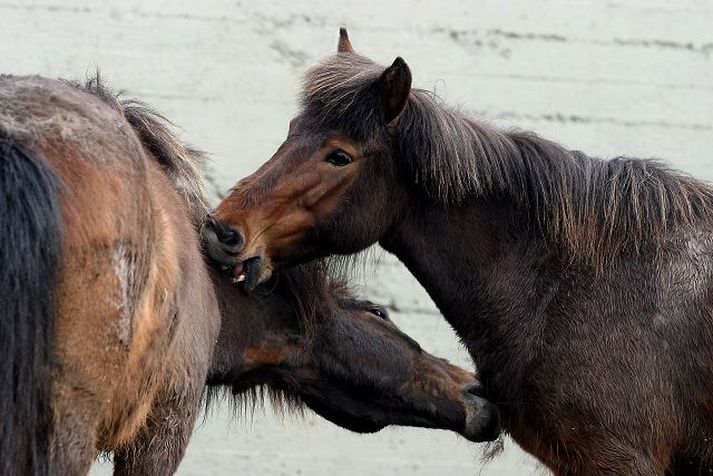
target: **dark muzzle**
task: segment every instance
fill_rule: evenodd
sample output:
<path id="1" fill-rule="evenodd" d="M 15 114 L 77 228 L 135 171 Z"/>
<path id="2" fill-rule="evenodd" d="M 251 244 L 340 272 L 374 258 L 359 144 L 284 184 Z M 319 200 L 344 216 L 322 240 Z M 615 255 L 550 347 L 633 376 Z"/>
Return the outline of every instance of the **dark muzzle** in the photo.
<path id="1" fill-rule="evenodd" d="M 243 249 L 245 242 L 244 238 L 238 231 L 216 219 L 212 215 L 208 214 L 205 219 L 201 234 L 204 252 L 208 258 L 223 270 L 231 268 L 237 263 L 236 255 Z"/>

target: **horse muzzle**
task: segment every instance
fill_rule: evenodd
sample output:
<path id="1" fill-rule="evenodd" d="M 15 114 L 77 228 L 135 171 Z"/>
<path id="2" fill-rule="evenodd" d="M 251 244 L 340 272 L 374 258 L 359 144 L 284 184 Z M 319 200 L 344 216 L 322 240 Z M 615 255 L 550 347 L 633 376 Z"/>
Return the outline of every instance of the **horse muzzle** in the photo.
<path id="1" fill-rule="evenodd" d="M 205 219 L 201 232 L 201 236 L 204 253 L 216 266 L 223 270 L 232 269 L 238 262 L 237 255 L 243 250 L 245 243 L 244 238 L 240 232 L 227 225 L 208 214 Z"/>
<path id="2" fill-rule="evenodd" d="M 208 214 L 205 219 L 201 234 L 204 253 L 216 267 L 230 275 L 234 283 L 238 284 L 242 283 L 247 291 L 253 291 L 258 284 L 266 279 L 265 273 L 269 278 L 270 267 L 266 265 L 260 253 L 245 259 L 238 256 L 245 251 L 245 240 L 241 232 Z"/>
<path id="3" fill-rule="evenodd" d="M 466 401 L 466 420 L 465 425 L 461 434 L 470 441 L 477 442 L 493 441 L 499 437 L 501 429 L 501 418 L 499 409 L 494 404 L 482 397 L 482 388 L 478 384 L 467 389 L 465 397 Z"/>

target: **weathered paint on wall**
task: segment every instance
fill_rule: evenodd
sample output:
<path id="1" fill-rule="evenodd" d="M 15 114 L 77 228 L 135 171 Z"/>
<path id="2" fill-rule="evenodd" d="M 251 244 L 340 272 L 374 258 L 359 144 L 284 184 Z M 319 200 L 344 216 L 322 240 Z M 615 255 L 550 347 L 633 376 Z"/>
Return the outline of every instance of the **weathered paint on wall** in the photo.
<path id="1" fill-rule="evenodd" d="M 294 113 L 299 74 L 304 66 L 335 50 L 337 27 L 347 25 L 356 50 L 387 64 L 400 54 L 411 65 L 416 86 L 433 89 L 448 101 L 496 123 L 535 130 L 566 145 L 602 156 L 628 155 L 661 158 L 701 178 L 713 179 L 713 4 L 709 1 L 488 0 L 478 1 L 389 1 L 332 2 L 276 0 L 269 1 L 181 0 L 96 2 L 92 0 L 0 0 L 0 72 L 80 78 L 100 67 L 108 83 L 154 105 L 183 128 L 185 139 L 214 155 L 209 169 L 218 190 L 224 190 L 269 157 L 285 136 L 289 117 Z M 238 421 L 228 425 L 229 412 L 220 408 L 196 433 L 180 474 L 325 474 L 356 475 L 531 474 L 543 471 L 508 443 L 506 454 L 481 470 L 478 447 L 445 432 L 405 429 L 389 430 L 373 436 L 355 436 L 315 418 L 279 421 L 269 413 L 256 415 L 252 424 Z M 367 260 L 362 278 L 365 294 L 396 309 L 394 320 L 431 350 L 468 366 L 467 356 L 424 292 L 394 259 L 377 252 Z M 99 474 L 108 474 L 106 466 L 95 470 Z"/>

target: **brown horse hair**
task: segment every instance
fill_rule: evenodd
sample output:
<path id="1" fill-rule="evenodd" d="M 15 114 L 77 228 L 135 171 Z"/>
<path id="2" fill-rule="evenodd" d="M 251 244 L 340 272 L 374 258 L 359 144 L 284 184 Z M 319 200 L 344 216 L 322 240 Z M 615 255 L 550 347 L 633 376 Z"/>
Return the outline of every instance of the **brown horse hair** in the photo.
<path id="1" fill-rule="evenodd" d="M 67 81 L 71 85 L 96 96 L 122 114 L 135 131 L 142 143 L 156 159 L 172 182 L 175 188 L 185 199 L 192 211 L 194 224 L 200 228 L 207 212 L 207 201 L 205 197 L 205 185 L 201 167 L 207 160 L 207 155 L 203 152 L 187 145 L 170 129 L 175 125 L 154 109 L 141 101 L 129 98 L 122 98 L 124 92 L 115 93 L 102 82 L 100 73 L 98 72 L 85 82 Z"/>
<path id="2" fill-rule="evenodd" d="M 568 150 L 557 143 L 530 132 L 515 129 L 501 130 L 483 121 L 470 118 L 458 110 L 447 106 L 432 92 L 412 88 L 407 104 L 390 136 L 397 159 L 404 161 L 403 168 L 410 171 L 412 183 L 432 200 L 445 206 L 462 203 L 487 194 L 499 196 L 530 217 L 542 236 L 563 247 L 572 259 L 582 258 L 599 269 L 625 249 L 638 252 L 645 248 L 659 249 L 669 232 L 676 228 L 690 229 L 713 215 L 713 188 L 708 184 L 666 167 L 656 161 L 619 157 L 609 160 L 590 157 L 579 151 Z M 368 59 L 352 53 L 339 53 L 310 68 L 303 78 L 302 107 L 306 117 L 322 126 L 333 127 L 364 141 L 381 140 L 374 133 L 384 130 L 384 120 L 375 90 L 384 68 Z"/>
<path id="3" fill-rule="evenodd" d="M 332 266 L 328 260 L 319 260 L 278 273 L 275 278 L 281 282 L 266 285 L 267 290 L 256 288 L 255 293 L 272 292 L 277 285 L 286 290 L 298 317 L 299 330 L 306 341 L 312 341 L 317 322 L 337 313 L 337 308 L 341 302 L 354 298 L 345 280 L 335 277 Z M 257 410 L 264 410 L 265 404 L 269 402 L 274 413 L 281 418 L 289 416 L 305 419 L 307 407 L 295 391 L 290 392 L 288 388 L 279 388 L 266 384 L 258 384 L 237 391 L 232 387 L 221 385 L 205 387 L 204 417 L 208 416 L 216 402 L 227 401 L 231 404 L 234 417 L 247 422 L 251 422 Z"/>
<path id="4" fill-rule="evenodd" d="M 143 144 L 156 159 L 172 181 L 175 188 L 187 202 L 193 214 L 193 222 L 198 231 L 202 225 L 207 212 L 207 200 L 204 192 L 206 188 L 201 168 L 208 159 L 205 153 L 186 144 L 172 131 L 174 124 L 145 103 L 131 98 L 122 98 L 123 92 L 115 93 L 102 82 L 100 73 L 98 72 L 83 83 L 76 81 L 67 81 L 72 86 L 96 96 L 122 114 L 131 125 Z M 333 266 L 328 265 L 328 259 L 279 275 L 276 279 L 288 280 L 287 288 L 298 312 L 301 331 L 308 335 L 312 332 L 317 319 L 326 314 L 324 307 L 338 289 L 347 292 L 347 286 L 339 279 L 334 277 Z M 273 283 L 265 286 L 262 291 L 268 291 Z M 302 273 L 310 273 L 309 279 Z M 260 391 L 254 393 L 257 398 Z"/>
<path id="5" fill-rule="evenodd" d="M 27 339 L 24 346 L 37 355 L 21 355 L 12 347 L 0 345 L 0 355 L 15 356 L 16 360 L 9 359 L 0 377 L 6 383 L 1 390 L 6 397 L 0 403 L 3 416 L 14 415 L 14 420 L 4 419 L 0 428 L 0 450 L 4 450 L 6 442 L 27 438 L 32 447 L 26 448 L 22 444 L 6 445 L 23 461 L 0 458 L 0 468 L 25 468 L 36 474 L 46 473 L 48 451 L 45 439 L 51 430 L 43 432 L 44 417 L 51 418 L 51 403 L 44 395 L 53 378 L 44 375 L 43 368 L 52 366 L 53 323 L 52 290 L 62 247 L 60 211 L 56 195 L 62 192 L 61 184 L 41 157 L 29 153 L 10 135 L 4 140 L 4 124 L 0 124 L 0 159 L 0 184 L 5 184 L 0 195 L 0 211 L 12 211 L 0 223 L 0 233 L 16 246 L 4 248 L 11 252 L 0 275 L 0 297 L 0 304 L 10 298 L 10 307 L 0 307 L 0 314 L 11 319 L 8 337 Z M 148 106 L 131 100 L 121 100 L 102 84 L 99 75 L 84 84 L 70 83 L 75 87 L 100 99 L 122 115 L 133 127 L 128 129 L 121 120 L 121 139 L 129 139 L 129 145 L 138 145 L 131 133 L 136 133 L 147 154 L 133 154 L 136 160 L 156 160 L 186 203 L 192 217 L 195 232 L 199 234 L 205 211 L 202 176 L 199 167 L 204 155 L 183 144 L 171 130 L 171 124 Z M 288 289 L 289 308 L 296 309 L 294 321 L 311 335 L 318 319 L 329 319 L 343 300 L 351 298 L 345 285 L 331 276 L 329 266 L 322 261 L 278 275 L 282 283 L 267 283 L 276 286 L 282 284 Z M 87 445 L 90 458 L 97 451 L 114 450 L 115 473 L 131 473 L 148 466 L 148 472 L 171 471 L 160 466 L 162 459 L 181 458 L 183 450 L 162 435 L 155 436 L 154 430 L 172 432 L 179 425 L 164 416 L 163 406 L 150 409 L 144 430 L 134 426 L 135 435 L 103 441 L 91 448 L 91 440 Z M 290 393 L 290 381 L 285 392 L 264 388 L 244 393 L 239 400 L 254 408 L 264 401 L 263 395 L 293 409 L 303 407 Z M 171 404 L 180 403 L 177 408 L 186 408 L 188 394 L 174 394 L 171 389 L 158 388 L 159 393 L 168 389 Z M 202 374 L 192 374 L 202 376 L 192 382 L 191 402 L 203 388 Z M 12 384 L 29 371 L 28 385 L 21 386 Z M 182 219 L 183 235 L 190 237 L 192 231 Z M 78 403 L 76 399 L 65 399 L 72 411 Z M 60 92 L 73 98 L 71 89 L 61 87 Z M 195 407 L 191 407 L 188 414 L 192 428 Z M 27 458 L 35 456 L 41 461 L 24 463 Z M 11 280 L 18 276 L 27 279 L 19 284 Z M 14 306 L 25 306 L 22 312 L 14 313 Z M 157 395 L 151 405 L 162 401 L 163 395 Z M 215 309 L 209 301 L 201 309 Z M 121 418 L 125 412 L 116 412 L 111 417 Z M 17 164 L 28 170 L 13 171 Z M 23 424 L 18 429 L 11 426 L 17 421 Z M 16 236 L 29 237 L 26 241 L 16 240 Z M 12 367 L 17 361 L 26 368 Z M 26 200 L 23 192 L 33 191 Z M 18 192 L 7 184 L 20 186 Z M 5 333 L 0 333 L 0 341 L 5 341 Z M 57 155 L 58 162 L 68 155 Z M 122 447 L 129 438 L 133 438 L 129 445 Z M 72 178 L 86 178 L 76 173 Z M 73 387 L 84 392 L 84 386 Z M 203 345 L 214 341 L 207 338 Z M 160 188 L 165 189 L 163 177 Z M 172 206 L 178 203 L 171 197 Z M 178 436 L 187 439 L 188 433 Z M 40 84 L 47 81 L 38 77 Z M 28 135 L 36 133 L 29 128 Z M 39 433 L 41 438 L 31 439 Z M 195 259 L 195 249 L 190 256 Z"/>
<path id="6" fill-rule="evenodd" d="M 101 76 L 99 72 L 83 83 L 76 81 L 67 81 L 70 85 L 99 97 L 125 117 L 139 137 L 141 141 L 166 172 L 176 189 L 191 207 L 193 222 L 197 230 L 201 227 L 208 209 L 204 192 L 206 188 L 201 168 L 207 160 L 206 154 L 185 144 L 172 130 L 174 124 L 145 103 L 131 98 L 122 98 L 123 92 L 115 93 L 101 81 Z M 338 288 L 347 288 L 332 278 L 325 260 L 281 274 L 276 278 L 290 281 L 287 285 L 298 312 L 300 330 L 308 336 L 312 333 L 317 319 L 325 315 L 324 304 L 333 299 L 332 292 Z M 298 415 L 303 415 L 304 405 L 299 398 L 289 393 L 264 385 L 259 385 L 233 395 L 231 388 L 223 386 L 207 387 L 204 394 L 204 406 L 206 416 L 213 403 L 226 398 L 232 402 L 234 413 L 238 416 L 250 416 L 268 400 L 279 413 L 284 409 Z M 310 273 L 310 279 L 303 279 L 304 273 Z"/>

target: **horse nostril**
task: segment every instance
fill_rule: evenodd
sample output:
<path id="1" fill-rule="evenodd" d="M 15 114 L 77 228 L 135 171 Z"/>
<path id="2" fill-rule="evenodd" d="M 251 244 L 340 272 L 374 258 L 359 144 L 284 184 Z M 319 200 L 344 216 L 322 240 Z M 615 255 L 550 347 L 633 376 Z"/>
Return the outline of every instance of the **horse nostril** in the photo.
<path id="1" fill-rule="evenodd" d="M 226 252 L 233 254 L 240 252 L 244 245 L 244 239 L 241 233 L 234 229 L 230 226 L 222 222 L 211 215 L 207 215 L 205 222 L 206 226 L 213 230 L 215 236 Z"/>
<path id="2" fill-rule="evenodd" d="M 236 254 L 243 250 L 244 240 L 241 234 L 236 231 L 226 227 L 226 228 L 216 230 L 216 235 L 219 241 L 226 252 L 230 254 Z"/>
<path id="3" fill-rule="evenodd" d="M 238 245 L 241 241 L 241 237 L 237 233 L 232 230 L 218 230 L 217 234 L 218 238 L 222 243 L 231 247 Z"/>

